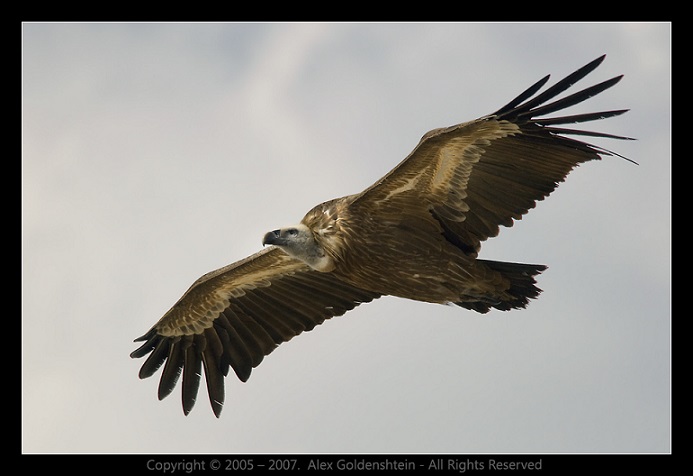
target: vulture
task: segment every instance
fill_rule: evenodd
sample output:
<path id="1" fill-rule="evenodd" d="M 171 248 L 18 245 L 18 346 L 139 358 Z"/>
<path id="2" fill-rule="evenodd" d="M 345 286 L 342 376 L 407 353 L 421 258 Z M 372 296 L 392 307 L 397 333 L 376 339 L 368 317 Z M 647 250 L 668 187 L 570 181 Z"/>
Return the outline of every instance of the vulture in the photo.
<path id="1" fill-rule="evenodd" d="M 143 343 L 130 357 L 145 359 L 138 376 L 147 379 L 163 366 L 158 387 L 159 400 L 171 394 L 182 373 L 182 405 L 185 416 L 193 409 L 203 369 L 213 414 L 219 417 L 225 400 L 224 379 L 231 368 L 242 382 L 247 381 L 253 369 L 280 344 L 362 304 L 387 295 L 431 303 L 451 304 L 483 314 L 492 309 L 503 311 L 523 308 L 541 292 L 534 281 L 546 266 L 478 259 L 481 242 L 498 234 L 500 225 L 509 227 L 554 190 L 578 164 L 608 156 L 624 156 L 569 136 L 624 139 L 628 137 L 564 127 L 620 115 L 627 109 L 545 117 L 586 100 L 620 82 L 621 75 L 562 97 L 557 97 L 595 69 L 605 59 L 603 55 L 539 93 L 549 78 L 548 74 L 497 111 L 475 120 L 426 132 L 412 152 L 390 172 L 362 192 L 322 203 L 310 210 L 298 224 L 264 234 L 262 251 L 200 277 L 148 332 L 134 341 Z"/>

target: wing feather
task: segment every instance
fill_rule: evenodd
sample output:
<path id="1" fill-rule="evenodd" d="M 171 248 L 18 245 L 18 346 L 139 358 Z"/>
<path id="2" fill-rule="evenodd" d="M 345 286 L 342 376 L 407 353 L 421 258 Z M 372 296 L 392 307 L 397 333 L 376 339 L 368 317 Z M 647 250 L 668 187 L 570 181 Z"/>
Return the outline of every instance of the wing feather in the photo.
<path id="1" fill-rule="evenodd" d="M 552 127 L 568 123 L 582 123 L 621 115 L 626 109 L 548 118 L 538 116 L 559 111 L 584 101 L 619 83 L 621 75 L 558 99 L 554 99 L 595 69 L 604 60 L 603 55 L 537 95 L 533 96 L 546 82 L 548 75 L 495 113 L 477 120 L 427 132 L 409 156 L 382 179 L 367 189 L 353 201 L 352 208 L 373 214 L 379 210 L 406 210 L 432 214 L 439 222 L 446 238 L 468 254 L 475 254 L 483 241 L 498 234 L 500 226 L 510 226 L 551 193 L 573 168 L 584 162 L 600 159 L 604 155 L 619 155 L 600 147 L 568 137 L 562 134 L 617 139 L 631 139 L 606 133 Z"/>
<path id="2" fill-rule="evenodd" d="M 522 104 L 514 104 L 506 105 L 494 114 L 499 117 L 504 117 L 509 118 L 514 115 L 527 113 L 529 111 L 552 99 L 568 89 L 595 69 L 604 61 L 606 55 L 602 55 L 564 78 L 538 95 L 531 99 L 524 97 L 524 93 L 519 97 L 523 97 L 522 101 L 529 99 Z M 537 92 L 539 88 L 534 91 Z"/>
<path id="3" fill-rule="evenodd" d="M 201 376 L 201 354 L 204 350 L 204 340 L 201 334 L 197 334 L 193 336 L 186 336 L 183 340 L 184 365 L 183 369 L 182 388 L 182 396 L 183 410 L 185 415 L 189 414 L 195 404 Z"/>
<path id="4" fill-rule="evenodd" d="M 241 381 L 246 381 L 255 367 L 280 344 L 334 316 L 340 315 L 362 303 L 378 298 L 378 294 L 357 288 L 342 282 L 328 273 L 319 273 L 274 247 L 270 247 L 246 259 L 207 274 L 196 281 L 177 303 L 145 334 L 135 341 L 144 343 L 130 355 L 134 358 L 148 356 L 139 372 L 142 379 L 154 374 L 163 364 L 158 393 L 160 399 L 170 395 L 182 373 L 182 396 L 183 410 L 186 415 L 191 411 L 196 401 L 200 380 L 204 369 L 207 391 L 214 414 L 218 417 L 223 407 L 225 396 L 223 378 L 231 367 Z"/>
<path id="5" fill-rule="evenodd" d="M 202 353 L 202 360 L 210 403 L 216 417 L 220 415 L 225 397 L 224 380 L 224 375 L 218 364 L 221 355 L 217 353 L 219 349 L 217 349 L 213 346 L 208 345 Z M 215 339 L 215 333 L 209 328 L 205 333 L 206 338 L 213 340 Z"/>
<path id="6" fill-rule="evenodd" d="M 281 337 L 278 336 L 274 337 L 260 324 L 256 322 L 251 318 L 245 315 L 237 313 L 230 307 L 223 312 L 219 317 L 222 324 L 236 331 L 241 338 L 250 355 L 251 363 L 251 367 L 255 367 L 261 362 L 263 357 L 271 352 L 281 341 Z"/>
<path id="7" fill-rule="evenodd" d="M 295 335 L 304 330 L 303 326 L 290 321 L 288 314 L 278 316 L 271 312 L 263 312 L 265 311 L 261 303 L 254 303 L 254 293 L 247 293 L 242 300 L 240 300 L 234 304 L 244 314 L 248 316 L 258 315 L 262 315 L 262 321 L 268 324 L 279 338 L 280 342 L 284 342 L 289 340 Z"/>
<path id="8" fill-rule="evenodd" d="M 228 363 L 241 381 L 246 381 L 249 377 L 252 370 L 253 364 L 252 352 L 245 343 L 248 341 L 243 339 L 236 328 L 230 326 L 226 327 L 214 327 L 224 350 L 222 354 L 224 363 Z"/>
<path id="9" fill-rule="evenodd" d="M 142 379 L 147 378 L 154 374 L 157 371 L 167 358 L 169 349 L 167 343 L 159 342 L 153 349 L 140 369 L 139 376 Z"/>
<path id="10" fill-rule="evenodd" d="M 182 351 L 183 347 L 180 342 L 180 337 L 171 339 L 160 337 L 161 344 L 169 347 L 169 354 L 165 364 L 159 384 L 158 391 L 158 398 L 161 400 L 170 394 L 173 390 L 180 377 L 184 364 L 184 354 Z"/>

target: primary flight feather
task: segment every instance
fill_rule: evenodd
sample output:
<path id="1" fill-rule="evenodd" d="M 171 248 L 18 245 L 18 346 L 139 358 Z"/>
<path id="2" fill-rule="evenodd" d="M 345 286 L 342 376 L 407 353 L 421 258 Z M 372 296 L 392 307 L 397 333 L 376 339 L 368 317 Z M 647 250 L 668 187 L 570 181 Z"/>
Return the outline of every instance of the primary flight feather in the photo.
<path id="1" fill-rule="evenodd" d="M 621 75 L 549 103 L 594 69 L 605 59 L 603 55 L 537 95 L 550 76 L 543 78 L 495 113 L 459 125 L 428 131 L 408 157 L 375 184 L 360 193 L 322 203 L 308 212 L 299 224 L 266 233 L 262 244 L 270 246 L 247 258 L 202 276 L 146 334 L 136 340 L 145 343 L 130 355 L 136 359 L 150 354 L 140 369 L 139 378 L 150 377 L 163 365 L 158 392 L 159 400 L 171 393 L 182 373 L 182 402 L 186 416 L 195 402 L 203 369 L 214 415 L 219 416 L 224 402 L 224 378 L 232 368 L 240 380 L 246 381 L 253 369 L 278 345 L 332 317 L 341 315 L 360 304 L 387 295 L 434 303 L 453 304 L 482 313 L 494 308 L 502 311 L 524 307 L 541 292 L 534 279 L 546 266 L 477 259 L 482 241 L 499 234 L 499 225 L 510 226 L 554 190 L 576 165 L 615 153 L 564 135 L 627 139 L 620 136 L 561 127 L 566 124 L 586 122 L 621 115 L 626 109 L 548 118 L 543 116 L 577 104 L 618 83 Z"/>

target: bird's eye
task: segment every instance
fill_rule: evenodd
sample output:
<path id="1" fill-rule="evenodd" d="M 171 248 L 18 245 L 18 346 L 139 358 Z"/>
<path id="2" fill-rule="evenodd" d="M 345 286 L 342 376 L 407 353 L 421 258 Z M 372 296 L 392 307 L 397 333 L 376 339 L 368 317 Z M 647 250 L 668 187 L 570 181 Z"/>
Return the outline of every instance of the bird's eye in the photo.
<path id="1" fill-rule="evenodd" d="M 295 228 L 291 228 L 287 230 L 288 234 L 292 236 L 296 236 L 298 234 L 298 230 Z"/>

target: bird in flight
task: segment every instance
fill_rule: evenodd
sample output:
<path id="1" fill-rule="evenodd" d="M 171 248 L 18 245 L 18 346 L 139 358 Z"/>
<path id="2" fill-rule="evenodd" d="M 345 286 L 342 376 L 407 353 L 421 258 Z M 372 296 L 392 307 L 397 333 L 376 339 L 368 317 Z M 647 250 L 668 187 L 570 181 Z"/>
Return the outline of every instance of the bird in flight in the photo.
<path id="1" fill-rule="evenodd" d="M 554 190 L 578 164 L 617 153 L 567 136 L 630 139 L 620 136 L 563 127 L 567 124 L 580 123 L 621 115 L 626 109 L 550 117 L 546 116 L 579 103 L 617 84 L 621 75 L 558 99 L 554 99 L 600 65 L 603 55 L 540 93 L 548 75 L 494 113 L 472 121 L 427 132 L 409 155 L 390 172 L 362 192 L 322 203 L 310 210 L 298 224 L 265 233 L 261 252 L 206 274 L 196 281 L 162 318 L 136 342 L 144 342 L 130 357 L 146 357 L 138 377 L 149 378 L 163 365 L 158 391 L 159 400 L 171 394 L 182 373 L 182 405 L 186 416 L 194 406 L 203 369 L 213 413 L 219 418 L 225 398 L 224 379 L 231 368 L 244 383 L 256 366 L 281 343 L 359 305 L 387 295 L 432 303 L 452 304 L 481 313 L 494 309 L 505 311 L 522 308 L 541 293 L 534 278 L 546 268 L 542 265 L 502 262 L 477 258 L 483 241 L 498 234 L 500 225 L 509 227 Z"/>

